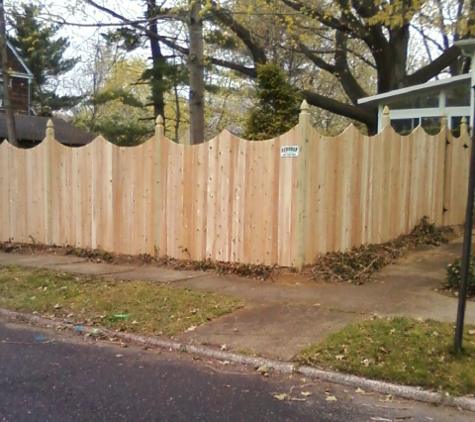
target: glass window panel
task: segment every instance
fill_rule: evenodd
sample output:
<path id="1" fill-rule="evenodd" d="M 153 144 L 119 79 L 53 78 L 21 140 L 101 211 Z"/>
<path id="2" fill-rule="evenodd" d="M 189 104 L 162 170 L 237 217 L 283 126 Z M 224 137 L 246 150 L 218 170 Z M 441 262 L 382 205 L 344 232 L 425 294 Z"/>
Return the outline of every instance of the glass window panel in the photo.
<path id="1" fill-rule="evenodd" d="M 466 106 L 470 106 L 470 86 L 468 82 L 466 85 L 460 86 L 455 87 L 446 91 L 446 106 L 449 107 Z"/>
<path id="2" fill-rule="evenodd" d="M 440 93 L 438 92 L 434 94 L 424 95 L 419 96 L 421 97 L 404 98 L 395 102 L 391 103 L 389 106 L 390 109 L 398 110 L 405 109 L 432 108 L 439 108 L 439 101 Z"/>
<path id="3" fill-rule="evenodd" d="M 441 128 L 441 117 L 423 117 L 422 120 L 421 124 L 424 129 L 428 134 L 435 135 L 439 133 Z"/>
<path id="4" fill-rule="evenodd" d="M 414 128 L 418 126 L 419 124 L 419 120 L 420 119 L 417 118 L 413 119 L 397 119 L 391 120 L 391 125 L 397 133 L 401 134 L 402 135 L 406 135 L 412 132 Z"/>
<path id="5" fill-rule="evenodd" d="M 389 108 L 395 110 L 408 109 L 415 108 L 415 106 L 414 99 L 408 98 L 404 98 L 402 99 L 397 101 L 390 104 L 389 103 Z"/>

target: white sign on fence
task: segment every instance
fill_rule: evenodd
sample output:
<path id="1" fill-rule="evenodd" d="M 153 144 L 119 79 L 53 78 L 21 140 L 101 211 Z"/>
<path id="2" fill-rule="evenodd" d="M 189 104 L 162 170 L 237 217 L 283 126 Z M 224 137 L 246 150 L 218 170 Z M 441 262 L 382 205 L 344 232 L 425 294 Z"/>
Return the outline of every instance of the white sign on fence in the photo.
<path id="1" fill-rule="evenodd" d="M 293 158 L 298 156 L 299 154 L 299 146 L 285 146 L 281 147 L 281 157 L 286 158 Z"/>

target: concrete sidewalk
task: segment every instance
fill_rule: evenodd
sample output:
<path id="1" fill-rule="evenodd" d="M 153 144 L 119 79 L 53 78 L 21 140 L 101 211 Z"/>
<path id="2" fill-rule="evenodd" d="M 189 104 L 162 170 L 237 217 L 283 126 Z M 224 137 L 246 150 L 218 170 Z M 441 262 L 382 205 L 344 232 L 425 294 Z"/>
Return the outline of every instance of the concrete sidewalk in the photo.
<path id="1" fill-rule="evenodd" d="M 165 268 L 158 268 L 151 265 L 137 267 L 126 265 L 96 264 L 77 257 L 52 255 L 21 255 L 0 253 L 0 264 L 15 264 L 30 267 L 41 267 L 67 272 L 100 275 L 109 278 L 127 280 L 147 280 L 200 291 L 226 293 L 246 300 L 248 306 L 236 312 L 213 321 L 192 331 L 178 336 L 179 341 L 216 346 L 224 345 L 231 350 L 242 353 L 254 353 L 273 358 L 289 360 L 305 346 L 318 340 L 347 324 L 372 317 L 375 313 L 381 316 L 404 316 L 445 321 L 455 321 L 457 302 L 456 298 L 446 297 L 434 291 L 445 277 L 445 265 L 461 255 L 462 244 L 460 238 L 449 244 L 412 253 L 406 258 L 376 274 L 371 281 L 361 285 L 329 283 L 306 280 L 298 275 L 286 278 L 286 283 L 248 279 L 230 275 L 223 276 L 210 273 L 187 271 L 176 271 Z M 468 302 L 466 314 L 466 323 L 475 324 L 475 302 Z"/>

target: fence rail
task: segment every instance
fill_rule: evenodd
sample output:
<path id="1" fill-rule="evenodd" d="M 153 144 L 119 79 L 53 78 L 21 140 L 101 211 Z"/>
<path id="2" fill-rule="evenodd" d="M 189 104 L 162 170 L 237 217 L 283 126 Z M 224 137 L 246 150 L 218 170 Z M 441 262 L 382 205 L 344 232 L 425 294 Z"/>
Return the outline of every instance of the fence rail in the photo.
<path id="1" fill-rule="evenodd" d="M 66 147 L 55 141 L 53 124 L 48 125 L 45 141 L 31 150 L 17 149 L 5 141 L 0 146 L 0 241 L 32 242 L 94 248 L 127 254 L 147 254 L 197 260 L 208 259 L 235 262 L 273 264 L 298 267 L 315 262 L 319 255 L 330 251 L 343 250 L 365 243 L 379 243 L 408 232 L 425 214 L 436 224 L 453 225 L 463 223 L 471 142 L 464 124 L 459 138 L 454 138 L 444 127 L 438 135 L 430 136 L 420 127 L 408 136 L 399 136 L 388 124 L 377 136 L 367 137 L 351 126 L 338 137 L 323 137 L 310 126 L 308 110 L 304 103 L 298 125 L 287 133 L 267 141 L 251 142 L 240 139 L 226 131 L 209 142 L 192 146 L 179 145 L 165 138 L 161 119 L 157 123 L 155 136 L 140 146 L 124 148 L 116 146 L 99 137 L 90 144 L 79 148 Z M 282 150 L 287 145 L 299 148 Z"/>

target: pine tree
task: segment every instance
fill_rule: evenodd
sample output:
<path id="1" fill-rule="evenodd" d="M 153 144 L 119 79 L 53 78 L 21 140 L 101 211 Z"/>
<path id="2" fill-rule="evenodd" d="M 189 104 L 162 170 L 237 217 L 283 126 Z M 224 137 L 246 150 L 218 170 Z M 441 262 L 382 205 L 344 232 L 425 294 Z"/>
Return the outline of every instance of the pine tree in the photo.
<path id="1" fill-rule="evenodd" d="M 283 70 L 274 64 L 258 65 L 256 87 L 257 104 L 250 110 L 246 124 L 244 138 L 252 140 L 260 140 L 269 139 L 282 134 L 288 131 L 298 123 L 300 102 L 302 98 L 297 89 L 290 84 Z"/>
<path id="2" fill-rule="evenodd" d="M 58 77 L 72 70 L 77 63 L 78 59 L 67 59 L 63 57 L 70 44 L 67 38 L 54 36 L 61 27 L 57 25 L 48 25 L 38 21 L 39 7 L 32 4 L 22 4 L 19 9 L 13 11 L 11 23 L 15 30 L 15 34 L 8 39 L 14 45 L 34 75 L 32 90 L 32 106 L 39 115 L 51 115 L 52 111 L 71 108 L 80 101 L 79 97 L 58 94 Z"/>

